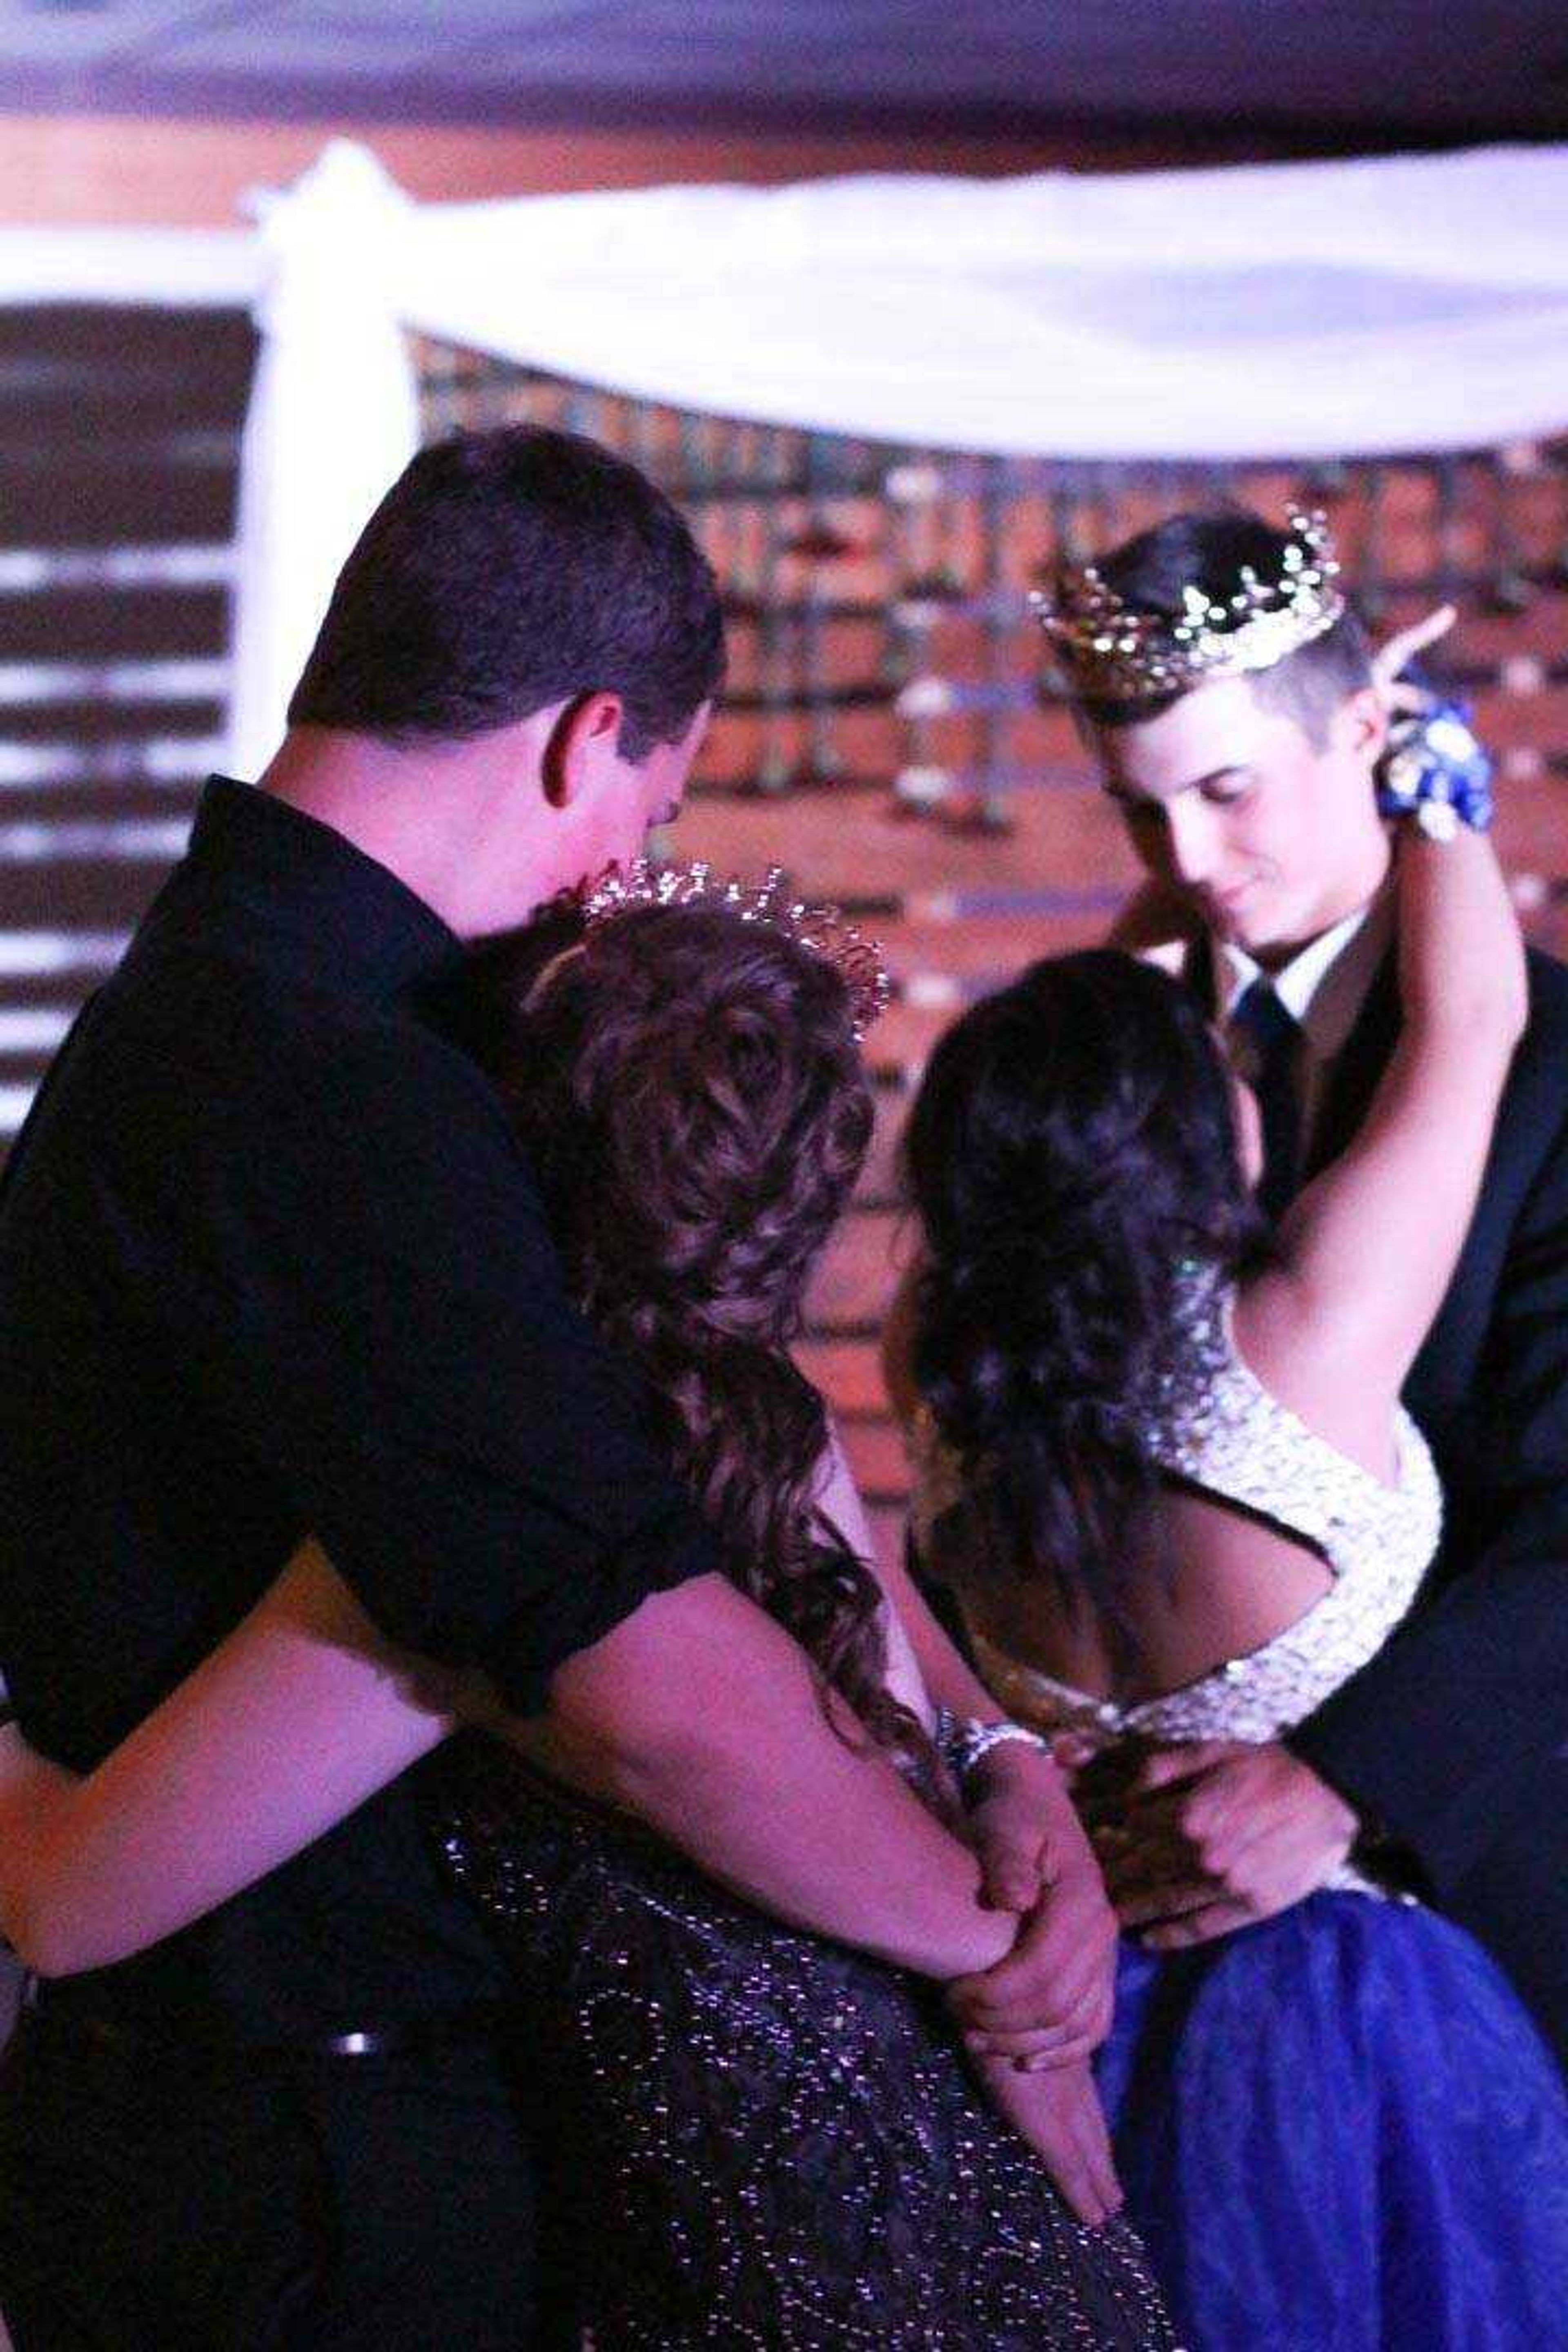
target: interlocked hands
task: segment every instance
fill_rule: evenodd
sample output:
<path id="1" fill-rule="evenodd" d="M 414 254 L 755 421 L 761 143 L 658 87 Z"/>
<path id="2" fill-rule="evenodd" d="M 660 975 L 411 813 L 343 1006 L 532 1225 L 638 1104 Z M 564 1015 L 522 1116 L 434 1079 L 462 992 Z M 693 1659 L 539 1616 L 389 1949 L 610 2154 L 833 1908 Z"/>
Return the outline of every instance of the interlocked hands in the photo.
<path id="1" fill-rule="evenodd" d="M 1039 2153 L 1070 2207 L 1090 2225 L 1110 2218 L 1121 2204 L 1106 2126 L 1089 2061 L 1109 2031 L 1113 2011 L 1118 1927 L 1100 1869 L 1058 1769 L 1043 1753 L 1011 1743 L 994 1749 L 976 1772 L 967 1827 L 981 1863 L 984 1902 L 1020 1916 L 1018 1939 L 1006 1958 L 985 1973 L 957 1980 L 948 1988 L 948 2003 L 991 2101 Z"/>

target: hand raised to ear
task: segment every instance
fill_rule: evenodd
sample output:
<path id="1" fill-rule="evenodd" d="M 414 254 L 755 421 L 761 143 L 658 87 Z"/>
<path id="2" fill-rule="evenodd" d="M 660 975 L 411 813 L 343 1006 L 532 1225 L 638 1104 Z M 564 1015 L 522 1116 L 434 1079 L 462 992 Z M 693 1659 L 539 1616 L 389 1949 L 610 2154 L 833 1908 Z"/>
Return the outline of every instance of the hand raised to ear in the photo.
<path id="1" fill-rule="evenodd" d="M 1447 603 L 1387 639 L 1374 653 L 1372 662 L 1373 685 L 1390 712 L 1420 710 L 1430 698 L 1425 689 L 1412 681 L 1404 681 L 1401 673 L 1415 656 L 1449 632 L 1458 618 L 1457 607 Z"/>

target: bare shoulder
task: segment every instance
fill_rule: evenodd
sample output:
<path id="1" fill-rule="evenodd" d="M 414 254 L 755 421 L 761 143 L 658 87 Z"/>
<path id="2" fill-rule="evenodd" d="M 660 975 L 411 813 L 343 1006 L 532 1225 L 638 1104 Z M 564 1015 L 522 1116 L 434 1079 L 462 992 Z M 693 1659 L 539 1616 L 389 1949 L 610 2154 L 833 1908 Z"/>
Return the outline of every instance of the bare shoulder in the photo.
<path id="1" fill-rule="evenodd" d="M 1316 1433 L 1381 1478 L 1391 1475 L 1394 1458 L 1394 1415 L 1399 1395 L 1395 1384 L 1358 1360 L 1338 1317 L 1324 1312 L 1321 1295 L 1285 1266 L 1270 1266 L 1245 1282 L 1237 1295 L 1232 1319 L 1237 1354 L 1265 1390 Z"/>

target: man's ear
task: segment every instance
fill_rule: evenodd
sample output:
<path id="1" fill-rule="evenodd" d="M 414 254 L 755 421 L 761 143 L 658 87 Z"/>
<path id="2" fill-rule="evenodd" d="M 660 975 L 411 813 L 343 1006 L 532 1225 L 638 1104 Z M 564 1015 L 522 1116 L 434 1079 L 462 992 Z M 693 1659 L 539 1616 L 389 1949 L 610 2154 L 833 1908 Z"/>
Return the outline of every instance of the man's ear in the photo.
<path id="1" fill-rule="evenodd" d="M 1335 747 L 1365 762 L 1369 769 L 1382 754 L 1387 743 L 1389 715 L 1385 701 L 1375 687 L 1370 684 L 1350 695 L 1338 708 L 1331 722 L 1331 735 Z"/>
<path id="2" fill-rule="evenodd" d="M 546 742 L 541 764 L 541 775 L 546 803 L 560 810 L 572 805 L 587 787 L 605 755 L 617 754 L 624 709 L 619 696 L 607 690 L 596 690 L 568 700 L 562 707 Z"/>

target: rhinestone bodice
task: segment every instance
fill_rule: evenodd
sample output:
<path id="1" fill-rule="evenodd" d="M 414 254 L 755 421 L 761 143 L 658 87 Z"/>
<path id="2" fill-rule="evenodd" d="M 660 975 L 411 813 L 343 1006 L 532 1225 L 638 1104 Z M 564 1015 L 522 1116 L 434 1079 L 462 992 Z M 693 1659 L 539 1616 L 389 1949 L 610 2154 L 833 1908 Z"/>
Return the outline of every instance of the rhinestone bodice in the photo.
<path id="1" fill-rule="evenodd" d="M 1246 1656 L 1230 1659 L 1178 1690 L 1128 1705 L 1099 1700 L 1026 1664 L 976 1633 L 976 1662 L 1000 1699 L 1020 1718 L 1079 1731 L 1105 1747 L 1131 1735 L 1170 1742 L 1215 1738 L 1266 1742 L 1302 1719 L 1371 1660 L 1408 1610 L 1438 1543 L 1442 1512 L 1441 1490 L 1426 1443 L 1403 1407 L 1395 1413 L 1396 1480 L 1386 1484 L 1321 1437 L 1263 1386 L 1237 1349 L 1227 1300 L 1216 1313 L 1214 1368 L 1196 1401 L 1148 1432 L 1150 1452 L 1175 1477 L 1259 1517 L 1321 1552 L 1334 1579 L 1327 1592 L 1294 1623 Z M 929 1487 L 916 1507 L 933 1517 L 952 1495 L 952 1467 L 927 1454 L 921 1470 Z"/>

